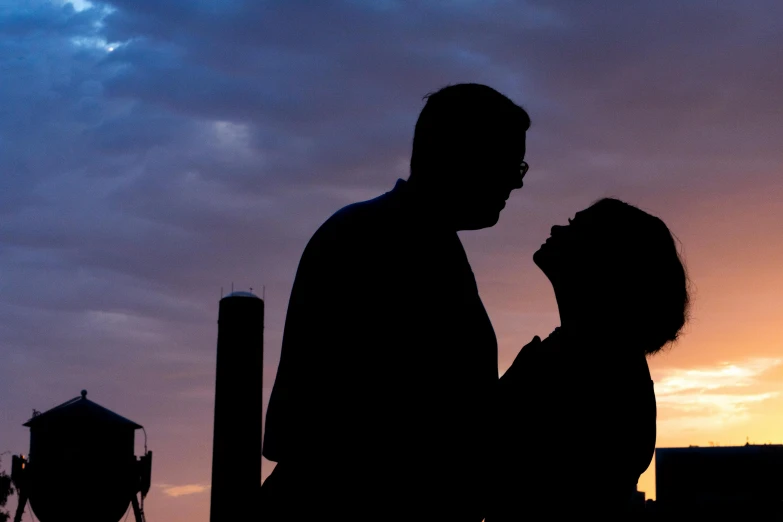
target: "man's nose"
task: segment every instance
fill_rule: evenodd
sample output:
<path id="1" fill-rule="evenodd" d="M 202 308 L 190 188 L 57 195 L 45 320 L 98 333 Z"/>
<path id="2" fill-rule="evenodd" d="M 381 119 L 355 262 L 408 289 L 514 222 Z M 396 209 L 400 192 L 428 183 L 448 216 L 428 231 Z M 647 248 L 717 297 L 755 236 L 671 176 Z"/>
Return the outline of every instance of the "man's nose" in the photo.
<path id="1" fill-rule="evenodd" d="M 563 227 L 559 225 L 555 225 L 551 227 L 550 235 L 553 237 L 561 232 L 564 227 Z"/>

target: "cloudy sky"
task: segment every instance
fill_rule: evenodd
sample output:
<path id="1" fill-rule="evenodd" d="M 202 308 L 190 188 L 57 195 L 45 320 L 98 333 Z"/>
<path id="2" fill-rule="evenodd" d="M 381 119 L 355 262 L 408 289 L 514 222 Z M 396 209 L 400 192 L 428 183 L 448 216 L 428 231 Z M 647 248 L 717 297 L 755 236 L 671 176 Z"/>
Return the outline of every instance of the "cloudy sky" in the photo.
<path id="1" fill-rule="evenodd" d="M 534 121 L 527 138 L 529 170 L 524 189 L 514 193 L 496 228 L 461 234 L 499 340 L 501 373 L 533 335 L 546 335 L 558 324 L 553 294 L 530 258 L 549 230 L 602 196 L 617 196 L 661 217 L 678 236 L 694 287 L 693 317 L 680 343 L 650 361 L 659 401 L 659 446 L 783 442 L 783 273 L 783 3 L 773 0 L 734 2 L 663 0 L 396 1 L 126 0 L 64 3 L 60 0 L 0 0 L 0 452 L 27 453 L 30 410 L 45 410 L 88 389 L 91 399 L 145 426 L 155 455 L 152 490 L 146 504 L 149 521 L 208 521 L 217 307 L 221 289 L 266 289 L 266 392 L 274 379 L 288 298 L 299 257 L 310 235 L 335 209 L 388 191 L 407 171 L 413 128 L 425 94 L 450 83 L 475 82 L 490 84 L 526 108 Z M 569 481 L 572 488 L 589 479 L 590 470 L 580 468 Z M 639 486 L 654 497 L 652 465 Z"/>

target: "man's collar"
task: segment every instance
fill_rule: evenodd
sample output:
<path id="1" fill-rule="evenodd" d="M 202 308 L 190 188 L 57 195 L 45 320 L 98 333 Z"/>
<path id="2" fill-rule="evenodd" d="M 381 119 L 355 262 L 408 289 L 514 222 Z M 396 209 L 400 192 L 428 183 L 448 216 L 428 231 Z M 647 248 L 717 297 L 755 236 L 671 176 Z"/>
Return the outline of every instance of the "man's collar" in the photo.
<path id="1" fill-rule="evenodd" d="M 438 229 L 455 233 L 457 232 L 445 225 L 442 213 L 440 213 L 430 200 L 418 193 L 414 193 L 410 184 L 405 179 L 398 179 L 394 187 L 390 193 L 399 198 L 403 207 L 411 213 L 412 217 L 419 222 L 419 225 L 427 228 Z"/>

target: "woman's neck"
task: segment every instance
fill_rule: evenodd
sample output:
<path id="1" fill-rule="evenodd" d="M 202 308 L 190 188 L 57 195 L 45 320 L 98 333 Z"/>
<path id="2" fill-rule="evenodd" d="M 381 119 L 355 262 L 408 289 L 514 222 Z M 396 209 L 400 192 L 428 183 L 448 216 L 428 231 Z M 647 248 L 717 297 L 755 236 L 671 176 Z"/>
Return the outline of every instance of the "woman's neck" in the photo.
<path id="1" fill-rule="evenodd" d="M 570 295 L 558 291 L 558 287 L 554 285 L 560 318 L 560 325 L 553 334 L 565 346 L 569 346 L 589 357 L 598 360 L 609 359 L 619 361 L 647 360 L 642 349 L 636 349 L 635 344 L 624 336 L 621 328 L 611 322 L 614 314 L 597 306 L 592 307 L 584 303 L 580 303 Z"/>
<path id="2" fill-rule="evenodd" d="M 607 329 L 602 327 L 602 321 L 595 310 L 585 305 L 574 295 L 561 289 L 561 285 L 553 284 L 560 318 L 560 329 L 562 334 L 568 337 L 578 337 L 584 339 L 588 339 L 604 337 Z"/>

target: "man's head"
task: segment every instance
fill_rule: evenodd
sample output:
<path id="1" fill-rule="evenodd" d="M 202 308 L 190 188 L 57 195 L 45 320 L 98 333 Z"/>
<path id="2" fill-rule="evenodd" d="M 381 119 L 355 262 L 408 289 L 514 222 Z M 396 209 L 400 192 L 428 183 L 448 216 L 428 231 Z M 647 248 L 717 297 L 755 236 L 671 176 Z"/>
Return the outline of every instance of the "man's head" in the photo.
<path id="1" fill-rule="evenodd" d="M 531 121 L 525 110 L 492 88 L 478 84 L 456 84 L 425 96 L 426 102 L 416 124 L 412 152 L 410 181 L 423 189 L 436 199 L 437 203 L 457 230 L 468 230 L 489 227 L 497 223 L 500 212 L 513 189 L 521 188 L 524 173 L 525 135 Z"/>

